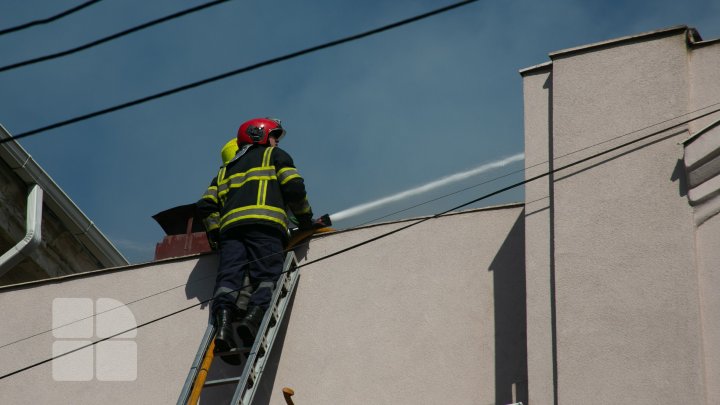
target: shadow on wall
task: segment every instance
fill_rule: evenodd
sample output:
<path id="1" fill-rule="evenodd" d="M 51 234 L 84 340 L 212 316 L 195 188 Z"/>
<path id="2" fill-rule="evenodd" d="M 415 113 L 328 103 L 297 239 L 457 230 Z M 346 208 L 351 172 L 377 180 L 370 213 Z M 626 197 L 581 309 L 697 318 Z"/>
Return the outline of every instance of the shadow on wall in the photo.
<path id="1" fill-rule="evenodd" d="M 293 250 L 298 261 L 300 261 L 304 259 L 306 259 L 310 249 L 310 243 L 312 239 L 308 239 L 304 241 L 296 245 L 297 246 L 293 248 Z"/>
<path id="2" fill-rule="evenodd" d="M 683 159 L 678 159 L 675 167 L 671 175 L 670 180 L 673 182 L 677 181 L 678 185 L 679 197 L 686 197 L 688 188 L 686 171 Z"/>
<path id="3" fill-rule="evenodd" d="M 189 276 L 185 288 L 186 296 L 188 300 L 197 299 L 199 303 L 206 301 L 212 298 L 217 271 L 218 263 L 218 258 L 217 254 L 206 254 L 201 256 Z M 309 240 L 295 247 L 294 251 L 298 261 L 306 258 L 310 249 L 309 244 Z M 206 308 L 209 304 L 209 302 L 201 304 L 201 308 Z"/>
<path id="4" fill-rule="evenodd" d="M 217 254 L 210 255 L 202 255 L 189 275 L 185 290 L 186 296 L 188 300 L 196 299 L 200 302 L 204 302 L 212 298 L 217 270 Z M 210 302 L 201 304 L 201 308 L 206 308 Z"/>
<path id="5" fill-rule="evenodd" d="M 493 271 L 495 350 L 495 392 L 496 404 L 501 405 L 516 402 L 528 403 L 528 393 L 526 300 L 525 261 L 524 210 L 519 216 L 492 262 L 488 271 Z"/>

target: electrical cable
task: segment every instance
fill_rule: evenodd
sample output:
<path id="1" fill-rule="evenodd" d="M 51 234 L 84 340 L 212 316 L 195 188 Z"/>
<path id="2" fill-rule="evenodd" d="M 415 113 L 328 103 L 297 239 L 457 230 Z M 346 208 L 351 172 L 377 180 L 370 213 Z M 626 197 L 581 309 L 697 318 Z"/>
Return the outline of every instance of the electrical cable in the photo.
<path id="1" fill-rule="evenodd" d="M 68 50 L 63 51 L 23 61 L 0 67 L 0 72 L 8 71 L 13 69 L 65 56 L 85 50 L 96 46 L 145 29 L 180 17 L 189 14 L 217 5 L 230 1 L 231 0 L 215 0 L 169 15 L 145 23 L 125 30 Z"/>
<path id="2" fill-rule="evenodd" d="M 374 219 L 369 220 L 358 225 L 355 227 L 360 227 L 377 221 L 427 204 L 468 190 L 481 186 L 518 173 L 525 172 L 530 169 L 550 162 L 546 160 L 541 162 L 519 169 L 474 185 L 463 188 L 447 194 L 442 195 L 436 198 L 422 202 L 406 208 L 398 210 Z M 640 132 L 685 116 L 720 105 L 720 102 L 718 102 L 659 122 L 654 124 L 643 127 L 621 135 L 593 144 L 584 147 L 553 158 L 553 161 L 560 159 L 615 140 Z"/>
<path id="3" fill-rule="evenodd" d="M 288 54 L 270 59 L 211 77 L 138 99 L 72 118 L 25 132 L 9 138 L 0 140 L 0 144 L 14 140 L 20 139 L 96 117 L 161 98 L 224 79 L 270 65 L 295 58 L 321 50 L 364 38 L 370 36 L 434 16 L 478 1 L 479 0 L 466 0 L 422 14 L 361 33 L 328 42 Z"/>
<path id="4" fill-rule="evenodd" d="M 49 18 L 41 19 L 36 20 L 13 27 L 0 30 L 0 36 L 13 32 L 19 31 L 33 26 L 49 23 L 74 13 L 96 3 L 100 2 L 102 0 L 91 0 L 77 6 L 67 10 Z"/>
<path id="5" fill-rule="evenodd" d="M 685 122 L 673 125 L 660 131 L 652 133 L 622 144 L 586 157 L 543 173 L 515 183 L 489 193 L 440 213 L 420 219 L 407 225 L 355 244 L 348 247 L 326 255 L 314 260 L 309 261 L 297 266 L 298 269 L 322 261 L 381 239 L 425 222 L 429 220 L 437 218 L 475 203 L 536 180 L 581 164 L 598 157 L 618 150 L 647 139 L 657 135 L 668 130 L 687 123 L 693 120 L 690 120 Z M 720 111 L 719 109 L 694 118 L 696 119 Z"/>
<path id="6" fill-rule="evenodd" d="M 399 213 L 445 198 L 518 173 L 525 171 L 550 162 L 547 160 L 513 171 L 482 182 L 438 197 L 370 220 L 347 230 L 352 230 Z M 193 283 L 207 279 L 210 277 L 205 277 L 191 282 L 181 284 L 129 302 L 121 306 L 111 308 L 87 317 L 41 332 L 26 337 L 18 340 L 1 345 L 0 349 L 43 334 L 51 332 L 59 328 L 106 313 L 123 306 L 128 306 L 135 303 Z M 589 145 L 554 158 L 552 161 L 572 155 L 577 153 L 630 135 L 671 121 L 719 105 L 719 102 L 658 122 L 594 144 Z M 681 125 L 691 121 L 719 111 L 719 109 L 691 119 L 685 122 L 678 124 Z M 307 246 L 310 242 L 306 242 L 295 247 L 302 247 Z M 268 256 L 257 259 L 255 260 L 262 260 Z M 531 202 L 539 201 L 541 199 L 530 201 Z"/>
<path id="7" fill-rule="evenodd" d="M 423 218 L 404 226 L 352 245 L 313 260 L 298 265 L 293 269 L 281 272 L 281 275 L 290 271 L 294 271 L 339 255 L 405 230 L 433 219 L 440 217 L 464 207 L 550 175 L 576 166 L 596 158 L 648 139 L 670 130 L 715 113 L 720 112 L 720 108 L 718 108 L 651 133 L 569 163 L 546 172 L 509 185 L 457 206 L 434 215 Z M 13 371 L 0 376 L 1 380 L 75 352 L 148 325 L 210 302 L 215 298 L 211 298 L 148 321 L 136 326 L 115 334 L 98 340 L 72 350 Z M 589 146 L 562 156 L 563 157 L 586 149 L 593 146 Z M 665 123 L 688 114 L 684 114 L 677 117 L 660 122 Z M 637 131 L 633 131 L 614 138 L 615 139 L 621 138 Z M 227 292 L 226 294 L 237 292 L 246 287 L 242 287 L 236 290 Z M 644 128 L 650 128 L 660 124 L 654 124 Z M 597 145 L 611 141 L 607 140 L 596 144 Z M 695 111 L 699 111 L 709 108 L 704 107 Z"/>

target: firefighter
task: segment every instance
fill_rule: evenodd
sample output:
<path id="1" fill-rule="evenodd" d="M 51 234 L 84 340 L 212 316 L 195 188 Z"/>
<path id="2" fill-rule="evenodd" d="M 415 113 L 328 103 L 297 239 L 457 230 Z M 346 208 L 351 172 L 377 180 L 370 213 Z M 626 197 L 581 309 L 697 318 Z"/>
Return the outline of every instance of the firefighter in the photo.
<path id="1" fill-rule="evenodd" d="M 204 222 L 210 238 L 218 243 L 219 264 L 211 309 L 216 323 L 215 352 L 227 352 L 233 349 L 252 345 L 265 312 L 269 306 L 275 284 L 281 273 L 284 259 L 283 251 L 288 240 L 288 209 L 296 219 L 300 230 L 313 229 L 312 211 L 307 199 L 304 183 L 289 154 L 277 146 L 286 132 L 278 119 L 256 118 L 241 124 L 237 136 L 237 152 L 232 152 L 232 145 L 223 147 L 223 157 L 232 156 L 228 162 L 222 166 L 206 192 L 197 204 L 198 212 Z M 231 356 L 225 356 L 227 362 L 238 361 Z M 238 321 L 236 330 L 234 335 L 233 324 Z"/>
<path id="2" fill-rule="evenodd" d="M 220 215 L 218 210 L 210 213 L 205 212 L 204 224 L 206 229 L 206 232 L 210 247 L 214 250 L 218 250 L 219 222 Z M 221 168 L 226 166 L 234 157 L 239 149 L 236 136 L 234 137 L 225 144 L 221 150 L 221 158 L 222 164 Z M 242 311 L 245 311 L 245 307 L 243 307 Z"/>

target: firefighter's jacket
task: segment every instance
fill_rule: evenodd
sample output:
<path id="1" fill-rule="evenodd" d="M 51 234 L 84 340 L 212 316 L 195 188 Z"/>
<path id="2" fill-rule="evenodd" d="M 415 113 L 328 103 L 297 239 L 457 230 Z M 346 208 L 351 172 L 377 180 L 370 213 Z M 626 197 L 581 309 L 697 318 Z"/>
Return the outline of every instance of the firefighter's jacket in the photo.
<path id="1" fill-rule="evenodd" d="M 251 224 L 261 224 L 273 226 L 287 234 L 289 220 L 286 208 L 301 222 L 309 223 L 313 214 L 307 199 L 304 182 L 294 165 L 293 161 L 288 153 L 277 147 L 258 145 L 252 145 L 241 155 L 222 167 L 202 197 L 197 203 L 198 212 L 204 223 L 209 235 L 218 235 L 233 227 Z"/>

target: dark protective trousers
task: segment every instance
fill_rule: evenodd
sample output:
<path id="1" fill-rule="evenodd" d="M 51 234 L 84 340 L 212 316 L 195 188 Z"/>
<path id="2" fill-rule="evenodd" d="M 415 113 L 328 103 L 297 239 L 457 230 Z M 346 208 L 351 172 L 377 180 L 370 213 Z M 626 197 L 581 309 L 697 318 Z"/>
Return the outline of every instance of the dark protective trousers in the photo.
<path id="1" fill-rule="evenodd" d="M 275 283 L 281 274 L 284 260 L 284 246 L 285 238 L 281 231 L 270 226 L 256 225 L 242 225 L 227 230 L 220 234 L 219 249 L 219 266 L 215 286 L 214 299 L 212 305 L 213 314 L 222 309 L 239 310 L 243 312 L 250 307 L 256 306 L 267 309 L 271 300 Z"/>

